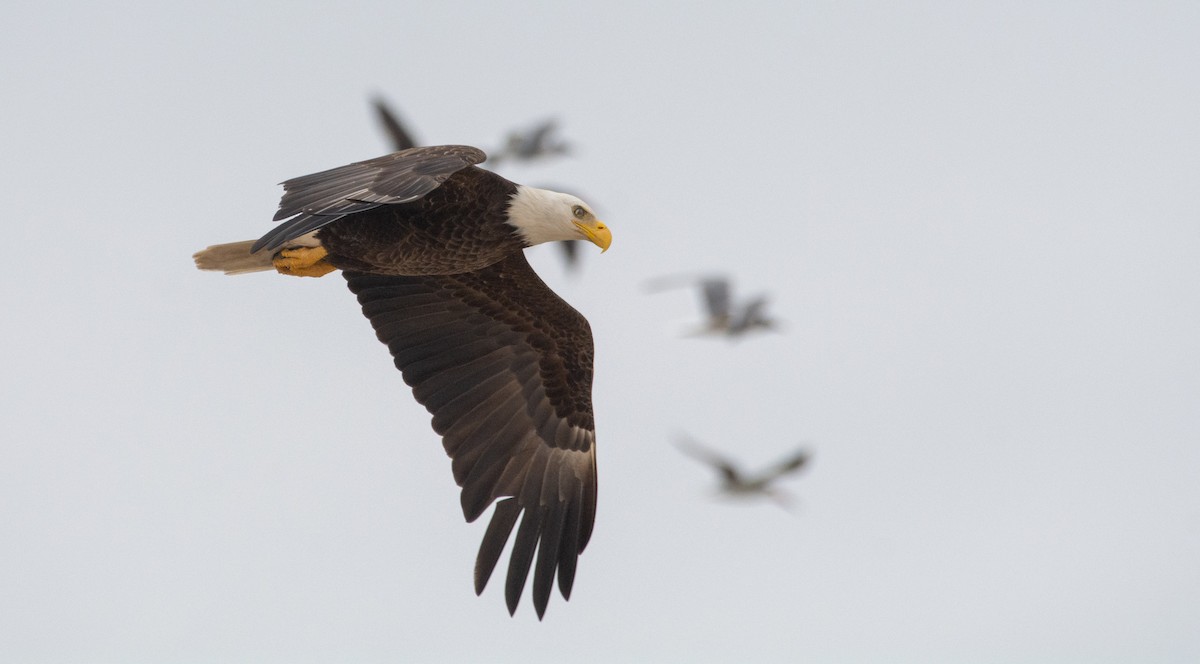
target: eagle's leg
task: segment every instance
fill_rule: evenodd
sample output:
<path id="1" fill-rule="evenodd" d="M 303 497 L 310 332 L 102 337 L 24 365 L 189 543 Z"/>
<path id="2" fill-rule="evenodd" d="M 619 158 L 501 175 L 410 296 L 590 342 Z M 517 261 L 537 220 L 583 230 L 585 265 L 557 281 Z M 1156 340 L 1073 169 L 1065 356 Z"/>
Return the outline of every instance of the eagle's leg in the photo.
<path id="1" fill-rule="evenodd" d="M 273 264 L 277 271 L 283 274 L 295 276 L 321 277 L 337 269 L 327 261 L 327 251 L 321 246 L 315 247 L 300 247 L 284 249 L 273 258 Z"/>

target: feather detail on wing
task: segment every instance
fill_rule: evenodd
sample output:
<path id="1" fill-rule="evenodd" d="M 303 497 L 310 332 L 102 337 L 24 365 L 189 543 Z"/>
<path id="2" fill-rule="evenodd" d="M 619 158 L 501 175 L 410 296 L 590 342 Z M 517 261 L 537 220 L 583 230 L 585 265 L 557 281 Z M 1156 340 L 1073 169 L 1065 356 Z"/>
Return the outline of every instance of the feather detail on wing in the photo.
<path id="1" fill-rule="evenodd" d="M 531 269 L 521 251 L 498 263 L 472 273 L 432 276 L 386 276 L 349 272 L 345 275 L 381 341 L 385 343 L 418 401 L 433 415 L 432 423 L 450 457 L 466 520 L 475 521 L 494 501 L 496 506 L 479 551 L 475 570 L 476 590 L 482 592 L 514 528 L 516 532 L 506 577 L 505 594 L 510 613 L 515 611 L 531 568 L 533 572 L 533 598 L 539 618 L 543 615 L 556 577 L 562 596 L 569 599 L 577 558 L 590 539 L 596 508 L 595 437 L 591 406 L 592 340 L 587 320 L 552 292 Z"/>
<path id="2" fill-rule="evenodd" d="M 282 183 L 285 189 L 275 221 L 288 219 L 258 240 L 251 249 L 255 252 L 265 249 L 273 252 L 290 240 L 316 230 L 346 215 L 387 204 L 399 204 L 419 199 L 442 184 L 453 173 L 486 160 L 485 152 L 473 147 L 453 145 L 422 147 L 399 151 L 373 159 L 291 179 Z"/>

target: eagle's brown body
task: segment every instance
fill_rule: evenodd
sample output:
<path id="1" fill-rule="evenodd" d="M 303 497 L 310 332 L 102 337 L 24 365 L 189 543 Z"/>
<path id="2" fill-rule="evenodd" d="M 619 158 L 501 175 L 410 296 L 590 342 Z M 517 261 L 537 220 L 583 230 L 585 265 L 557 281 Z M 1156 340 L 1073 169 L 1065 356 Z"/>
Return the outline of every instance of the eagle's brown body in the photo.
<path id="1" fill-rule="evenodd" d="M 525 245 L 513 226 L 505 222 L 509 201 L 517 186 L 500 176 L 471 165 L 453 174 L 437 188 L 415 201 L 378 207 L 341 218 L 318 231 L 317 238 L 329 254 L 328 261 L 339 269 L 398 275 L 455 274 L 479 270 L 523 249 Z"/>

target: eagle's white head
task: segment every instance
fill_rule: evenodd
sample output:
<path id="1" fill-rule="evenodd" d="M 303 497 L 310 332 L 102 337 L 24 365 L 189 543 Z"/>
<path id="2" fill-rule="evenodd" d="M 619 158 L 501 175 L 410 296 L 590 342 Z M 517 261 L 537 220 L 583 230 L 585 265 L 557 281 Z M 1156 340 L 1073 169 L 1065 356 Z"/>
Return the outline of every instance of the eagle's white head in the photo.
<path id="1" fill-rule="evenodd" d="M 607 225 L 597 219 L 589 206 L 576 196 L 522 185 L 518 185 L 517 191 L 511 198 L 507 213 L 508 223 L 515 227 L 528 246 L 550 241 L 573 240 L 587 240 L 597 245 L 605 252 L 613 240 Z"/>

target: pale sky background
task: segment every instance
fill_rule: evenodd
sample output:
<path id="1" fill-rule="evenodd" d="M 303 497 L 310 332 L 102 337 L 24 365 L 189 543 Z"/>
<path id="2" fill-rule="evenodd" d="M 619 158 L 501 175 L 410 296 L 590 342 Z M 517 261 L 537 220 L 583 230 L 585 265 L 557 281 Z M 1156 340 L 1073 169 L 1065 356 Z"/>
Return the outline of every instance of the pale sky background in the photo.
<path id="1" fill-rule="evenodd" d="M 1200 660 L 1200 11 L 1198 3 L 592 3 L 78 3 L 8 3 L 0 38 L 0 173 L 7 269 L 0 298 L 0 660 L 16 662 L 1034 662 L 1179 662 Z M 584 194 L 615 232 L 610 252 L 587 251 L 580 275 L 566 275 L 551 249 L 530 251 L 543 278 L 591 320 L 597 344 L 595 396 L 600 472 L 600 512 L 569 603 L 556 594 L 540 624 L 528 596 L 510 619 L 497 582 L 475 598 L 470 575 L 484 523 L 464 525 L 448 458 L 342 279 L 199 273 L 189 256 L 210 243 L 256 238 L 270 228 L 283 180 L 387 152 L 367 102 L 377 92 L 392 101 L 422 142 L 497 146 L 507 129 L 558 116 L 576 155 L 503 171 L 515 181 L 560 183 Z M 698 316 L 693 292 L 644 293 L 645 279 L 696 270 L 730 273 L 743 293 L 769 292 L 786 330 L 739 343 L 680 338 Z M 713 477 L 669 443 L 681 431 L 757 466 L 804 444 L 816 455 L 812 468 L 786 485 L 800 500 L 795 516 L 768 504 L 732 505 L 712 498 Z"/>

